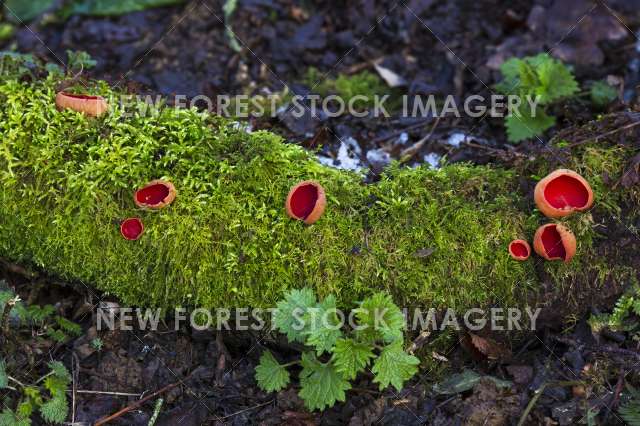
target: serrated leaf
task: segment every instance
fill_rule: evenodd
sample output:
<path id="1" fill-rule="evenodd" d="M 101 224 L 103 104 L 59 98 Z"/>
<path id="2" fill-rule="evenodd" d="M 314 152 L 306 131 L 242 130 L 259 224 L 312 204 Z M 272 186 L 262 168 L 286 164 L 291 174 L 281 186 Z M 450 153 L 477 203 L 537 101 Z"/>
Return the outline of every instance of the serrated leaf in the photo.
<path id="1" fill-rule="evenodd" d="M 356 331 L 359 337 L 369 341 L 382 340 L 388 343 L 397 340 L 402 340 L 405 323 L 405 319 L 403 313 L 394 303 L 390 295 L 382 293 L 377 293 L 372 296 L 364 300 L 356 310 L 356 318 L 360 329 Z"/>
<path id="2" fill-rule="evenodd" d="M 315 307 L 317 303 L 314 292 L 310 288 L 305 288 L 300 290 L 293 290 L 286 296 L 284 300 L 278 303 L 273 319 L 275 327 L 281 332 L 287 335 L 288 340 L 292 342 L 296 341 L 301 343 L 305 342 L 304 325 L 303 317 L 309 308 Z"/>
<path id="3" fill-rule="evenodd" d="M 69 383 L 71 380 L 71 376 L 68 370 L 61 361 L 54 361 L 47 364 L 54 376 L 60 379 L 64 382 Z"/>
<path id="4" fill-rule="evenodd" d="M 40 413 L 43 419 L 44 420 L 49 423 L 59 424 L 64 423 L 67 417 L 68 413 L 68 406 L 67 401 L 64 395 L 60 395 L 53 398 L 44 403 L 40 408 Z"/>
<path id="5" fill-rule="evenodd" d="M 375 375 L 373 382 L 378 384 L 381 391 L 391 384 L 399 391 L 402 389 L 404 382 L 414 376 L 417 372 L 420 361 L 414 356 L 408 354 L 402 349 L 402 340 L 397 340 L 384 348 L 379 356 L 374 362 L 372 371 Z"/>
<path id="6" fill-rule="evenodd" d="M 267 392 L 279 391 L 287 386 L 290 380 L 290 375 L 287 369 L 277 361 L 271 352 L 267 350 L 261 356 L 259 364 L 255 369 L 255 377 L 260 388 Z"/>
<path id="7" fill-rule="evenodd" d="M 579 90 L 578 85 L 570 69 L 559 61 L 548 57 L 548 60 L 542 61 L 537 68 L 537 72 L 540 83 L 536 90 L 535 94 L 539 96 L 541 104 L 548 104 L 563 98 L 570 97 Z"/>
<path id="8" fill-rule="evenodd" d="M 508 116 L 505 123 L 509 141 L 514 142 L 519 142 L 526 139 L 540 135 L 555 124 L 555 118 L 546 114 L 541 108 L 538 108 L 534 118 L 533 115 L 528 109 L 521 108 L 521 112 L 514 111 L 512 115 Z"/>
<path id="9" fill-rule="evenodd" d="M 342 338 L 337 340 L 333 352 L 333 362 L 336 367 L 336 370 L 349 380 L 353 380 L 361 370 L 362 371 L 369 363 L 370 359 L 375 357 L 371 345 L 366 343 L 358 342 L 352 339 L 344 339 Z"/>
<path id="10" fill-rule="evenodd" d="M 315 307 L 309 308 L 304 316 L 305 328 L 303 332 L 306 344 L 315 348 L 318 355 L 320 355 L 324 352 L 331 352 L 338 338 L 342 337 L 342 333 L 340 329 L 341 323 L 337 315 L 336 301 L 334 296 L 330 295 Z"/>
<path id="11" fill-rule="evenodd" d="M 345 391 L 351 388 L 350 384 L 337 370 L 335 366 L 331 362 L 323 363 L 318 360 L 313 352 L 306 352 L 302 354 L 302 363 L 303 369 L 300 375 L 301 388 L 299 395 L 304 401 L 307 408 L 312 411 L 317 409 L 322 410 L 326 407 L 330 407 L 334 405 L 336 401 L 344 402 L 346 398 Z"/>

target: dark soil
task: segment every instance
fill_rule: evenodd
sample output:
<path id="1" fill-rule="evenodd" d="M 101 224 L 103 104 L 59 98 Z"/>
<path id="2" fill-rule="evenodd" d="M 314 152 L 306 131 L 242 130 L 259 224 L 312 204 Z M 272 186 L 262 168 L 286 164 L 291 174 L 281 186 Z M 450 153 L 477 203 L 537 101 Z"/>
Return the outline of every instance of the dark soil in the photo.
<path id="1" fill-rule="evenodd" d="M 548 51 L 574 65 L 581 82 L 611 76 L 619 80 L 624 102 L 609 106 L 610 113 L 634 106 L 640 75 L 640 53 L 634 33 L 640 23 L 640 1 L 619 0 L 596 4 L 586 0 L 472 1 L 409 0 L 405 2 L 362 0 L 347 2 L 244 0 L 228 23 L 240 40 L 240 53 L 229 47 L 221 2 L 193 0 L 181 6 L 134 13 L 116 18 L 72 17 L 64 23 L 44 25 L 40 20 L 20 29 L 10 44 L 54 62 L 66 59 L 66 50 L 87 50 L 99 63 L 89 74 L 134 92 L 189 96 L 279 91 L 286 85 L 295 93 L 306 93 L 312 89 L 299 82 L 310 66 L 330 75 L 373 71 L 374 61 L 398 74 L 407 82 L 400 90 L 408 94 L 488 95 L 499 78 L 498 65 L 505 58 Z M 34 278 L 21 267 L 0 262 L 0 276 L 27 301 L 54 305 L 60 314 L 82 325 L 84 335 L 63 345 L 21 329 L 10 339 L 1 340 L 4 349 L 11 345 L 12 375 L 28 384 L 46 373 L 46 362 L 61 359 L 75 374 L 75 424 L 89 424 L 173 383 L 181 383 L 158 397 L 165 398 L 158 425 L 243 424 L 409 425 L 516 424 L 536 389 L 548 382 L 588 380 L 588 387 L 548 386 L 525 424 L 584 424 L 588 407 L 598 414 L 598 424 L 623 424 L 616 412 L 623 383 L 639 383 L 639 345 L 624 333 L 593 334 L 585 321 L 591 312 L 609 309 L 623 289 L 613 286 L 600 293 L 577 298 L 584 314 L 567 325 L 563 301 L 545 311 L 543 328 L 503 344 L 511 355 L 492 362 L 470 350 L 464 335 L 439 351 L 448 361 L 433 361 L 440 368 L 424 370 L 400 392 L 378 392 L 366 377 L 349 392 L 348 401 L 320 414 L 306 412 L 294 388 L 270 395 L 257 388 L 253 375 L 262 347 L 268 347 L 286 359 L 292 349 L 268 335 L 233 332 L 173 330 L 170 318 L 159 331 L 96 331 L 96 290 L 60 282 L 41 273 Z M 366 158 L 369 150 L 382 149 L 394 158 L 433 130 L 433 135 L 414 158 L 417 163 L 429 152 L 448 156 L 448 161 L 513 162 L 520 156 L 540 154 L 540 142 L 507 145 L 501 119 L 446 119 L 434 125 L 434 119 L 312 118 L 298 122 L 282 115 L 279 120 L 253 120 L 253 128 L 269 128 L 328 157 L 335 157 L 343 139 L 353 137 L 362 149 L 358 159 L 376 175 L 384 165 Z M 499 389 L 486 379 L 461 394 L 435 395 L 431 386 L 442 377 L 442 366 L 454 371 L 466 368 L 514 382 L 510 390 Z M 577 101 L 560 109 L 557 131 L 592 120 L 596 113 Z M 639 266 L 637 237 L 611 223 L 612 244 L 629 244 L 629 264 Z M 112 421 L 122 425 L 147 425 L 152 414 L 154 400 Z M 458 148 L 446 142 L 457 132 L 468 136 Z M 430 358 L 432 349 L 418 338 L 415 349 Z M 100 336 L 105 346 L 98 352 L 88 342 Z M 13 406 L 18 395 L 9 392 L 0 399 Z"/>

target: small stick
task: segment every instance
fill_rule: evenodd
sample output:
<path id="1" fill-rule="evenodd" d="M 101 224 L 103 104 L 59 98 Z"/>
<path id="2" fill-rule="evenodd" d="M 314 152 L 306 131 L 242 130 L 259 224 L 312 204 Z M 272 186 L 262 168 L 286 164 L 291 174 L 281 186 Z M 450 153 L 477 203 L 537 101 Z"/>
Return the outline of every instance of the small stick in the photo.
<path id="1" fill-rule="evenodd" d="M 528 404 L 523 413 L 517 425 L 518 426 L 523 426 L 528 416 L 538 400 L 541 396 L 547 387 L 561 387 L 579 385 L 584 383 L 581 381 L 561 381 L 557 382 L 550 382 L 542 384 L 535 392 L 535 394 Z"/>
<path id="2" fill-rule="evenodd" d="M 137 393 L 115 392 L 104 391 L 86 390 L 76 390 L 77 395 L 78 394 L 82 394 L 105 395 L 113 396 L 128 397 L 134 397 L 139 398 L 142 394 Z M 74 391 L 68 390 L 66 391 L 70 393 Z"/>
<path id="3" fill-rule="evenodd" d="M 101 426 L 118 418 L 129 412 L 138 408 L 148 401 L 184 383 L 184 380 L 180 380 L 180 381 L 170 384 L 151 394 L 131 404 L 117 412 L 109 416 L 99 419 L 93 426 Z"/>
<path id="4" fill-rule="evenodd" d="M 640 121 L 637 121 L 618 128 L 596 136 L 591 138 L 586 138 L 572 143 L 568 145 L 568 148 L 572 148 L 581 144 L 591 141 L 597 142 L 599 139 L 607 137 L 621 131 L 630 129 L 639 125 L 640 125 Z"/>
<path id="5" fill-rule="evenodd" d="M 431 137 L 432 136 L 442 117 L 443 116 L 438 116 L 435 121 L 427 135 L 411 146 L 402 151 L 400 155 L 400 162 L 405 163 L 412 159 Z"/>
<path id="6" fill-rule="evenodd" d="M 238 411 L 229 415 L 219 418 L 217 419 L 220 420 L 225 420 L 235 416 L 243 413 L 249 411 L 265 406 L 275 401 L 271 400 L 264 403 Z"/>

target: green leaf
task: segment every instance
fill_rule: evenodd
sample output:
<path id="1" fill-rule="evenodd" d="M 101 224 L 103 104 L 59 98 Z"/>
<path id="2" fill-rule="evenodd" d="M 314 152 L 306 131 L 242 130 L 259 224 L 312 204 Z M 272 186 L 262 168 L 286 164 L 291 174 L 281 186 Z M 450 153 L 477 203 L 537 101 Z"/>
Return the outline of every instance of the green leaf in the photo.
<path id="1" fill-rule="evenodd" d="M 108 0 L 76 0 L 69 11 L 70 14 L 79 14 L 97 16 L 116 16 L 128 13 L 145 10 L 156 7 L 168 6 L 182 3 L 185 0 L 122 0 L 118 1 Z"/>
<path id="2" fill-rule="evenodd" d="M 324 352 L 331 352 L 338 338 L 342 336 L 340 319 L 338 318 L 335 297 L 331 294 L 315 307 L 309 308 L 304 316 L 305 328 L 303 332 L 306 338 L 305 342 L 307 345 L 315 347 L 317 354 L 320 355 Z"/>
<path id="3" fill-rule="evenodd" d="M 536 95 L 540 96 L 540 100 L 541 104 L 548 104 L 567 97 L 574 95 L 579 89 L 578 85 L 569 67 L 568 67 L 561 62 L 551 58 L 541 62 L 537 69 L 537 72 L 540 84 L 536 91 Z"/>
<path id="4" fill-rule="evenodd" d="M 284 334 L 286 334 L 289 341 L 292 342 L 296 341 L 301 343 L 305 341 L 304 326 L 303 317 L 309 308 L 314 307 L 317 302 L 314 292 L 310 288 L 305 288 L 301 290 L 293 290 L 286 296 L 284 301 L 279 302 L 273 317 L 274 324 L 277 329 Z"/>
<path id="5" fill-rule="evenodd" d="M 357 331 L 358 337 L 369 341 L 382 340 L 388 343 L 398 340 L 402 340 L 405 323 L 405 319 L 403 313 L 393 301 L 390 295 L 383 293 L 377 293 L 372 296 L 364 300 L 356 310 L 356 316 L 359 328 Z"/>
<path id="6" fill-rule="evenodd" d="M 373 382 L 378 384 L 381 391 L 391 384 L 399 391 L 402 389 L 404 382 L 414 376 L 417 372 L 420 361 L 414 356 L 408 354 L 402 349 L 402 340 L 398 340 L 383 349 L 380 355 L 374 362 L 372 371 L 375 375 Z"/>
<path id="7" fill-rule="evenodd" d="M 540 135 L 555 124 L 555 117 L 549 116 L 539 107 L 534 118 L 533 115 L 528 108 L 521 108 L 521 111 L 514 111 L 513 114 L 506 118 L 506 125 L 509 142 L 519 142 L 526 139 Z"/>
<path id="8" fill-rule="evenodd" d="M 357 342 L 352 339 L 346 339 L 342 338 L 337 340 L 333 353 L 333 362 L 336 367 L 336 370 L 349 380 L 353 380 L 361 370 L 362 371 L 369 363 L 370 359 L 375 357 L 371 345 L 365 343 Z"/>
<path id="9" fill-rule="evenodd" d="M 338 372 L 336 368 L 331 362 L 325 363 L 319 362 L 313 352 L 307 352 L 302 354 L 302 363 L 303 369 L 300 374 L 301 389 L 299 395 L 304 401 L 307 408 L 312 411 L 316 409 L 322 410 L 326 407 L 330 407 L 334 405 L 336 401 L 340 401 L 344 402 L 346 397 L 345 392 L 351 388 L 350 383 Z"/>
<path id="10" fill-rule="evenodd" d="M 618 412 L 624 421 L 630 426 L 640 426 L 640 400 L 631 400 L 618 408 Z"/>
<path id="11" fill-rule="evenodd" d="M 615 88 L 606 83 L 606 81 L 596 81 L 591 85 L 590 90 L 590 96 L 593 103 L 594 104 L 599 107 L 603 107 L 614 101 L 617 98 L 618 94 Z"/>
<path id="12" fill-rule="evenodd" d="M 67 417 L 68 413 L 68 405 L 66 397 L 63 395 L 52 398 L 40 406 L 40 413 L 43 419 L 44 420 L 49 423 L 60 424 L 64 423 Z"/>
<path id="13" fill-rule="evenodd" d="M 54 376 L 68 383 L 72 382 L 71 381 L 71 376 L 68 370 L 61 361 L 54 361 L 47 364 Z"/>
<path id="14" fill-rule="evenodd" d="M 442 382 L 438 383 L 433 386 L 433 390 L 438 394 L 445 395 L 451 395 L 467 391 L 473 388 L 483 377 L 479 374 L 471 370 L 464 370 L 462 373 L 454 374 Z M 498 387 L 505 388 L 510 388 L 513 384 L 508 381 L 504 381 L 491 376 L 483 376 L 494 382 Z"/>
<path id="15" fill-rule="evenodd" d="M 278 363 L 270 351 L 266 350 L 261 356 L 259 364 L 255 369 L 255 377 L 261 389 L 267 392 L 278 391 L 286 387 L 290 380 L 290 375 L 288 371 L 285 367 Z"/>
<path id="16" fill-rule="evenodd" d="M 0 414 L 0 426 L 31 426 L 31 421 L 27 418 L 22 418 L 15 413 L 11 409 L 5 408 Z"/>
<path id="17" fill-rule="evenodd" d="M 32 20 L 52 7 L 54 0 L 4 0 L 5 16 L 10 20 L 16 23 L 26 22 Z"/>
<path id="18" fill-rule="evenodd" d="M 4 361 L 0 359 L 0 389 L 2 389 L 8 386 L 8 376 L 6 370 L 6 365 Z"/>

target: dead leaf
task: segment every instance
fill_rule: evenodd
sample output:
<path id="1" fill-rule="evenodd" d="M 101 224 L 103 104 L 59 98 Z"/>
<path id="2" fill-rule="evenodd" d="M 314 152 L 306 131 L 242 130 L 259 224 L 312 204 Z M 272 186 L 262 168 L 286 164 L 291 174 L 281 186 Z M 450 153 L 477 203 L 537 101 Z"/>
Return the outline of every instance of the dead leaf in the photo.
<path id="1" fill-rule="evenodd" d="M 503 345 L 492 339 L 487 337 L 482 337 L 469 332 L 465 340 L 467 344 L 463 346 L 472 353 L 472 354 L 491 361 L 508 359 L 511 354 L 510 350 L 503 346 Z"/>
<path id="2" fill-rule="evenodd" d="M 404 86 L 407 86 L 407 82 L 404 78 L 393 71 L 378 64 L 379 63 L 374 63 L 374 67 L 382 79 L 386 82 L 388 86 L 392 88 Z"/>

